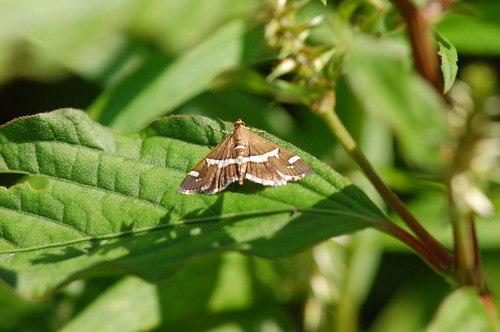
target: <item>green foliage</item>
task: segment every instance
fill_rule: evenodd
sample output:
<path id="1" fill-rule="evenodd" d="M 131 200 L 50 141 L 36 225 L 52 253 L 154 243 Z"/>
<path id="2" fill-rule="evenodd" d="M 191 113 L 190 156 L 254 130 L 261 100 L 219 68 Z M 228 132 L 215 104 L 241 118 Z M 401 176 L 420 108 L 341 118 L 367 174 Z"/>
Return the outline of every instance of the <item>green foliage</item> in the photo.
<path id="1" fill-rule="evenodd" d="M 208 89 L 216 75 L 237 65 L 250 54 L 243 54 L 245 48 L 242 42 L 246 35 L 242 22 L 236 21 L 227 24 L 217 30 L 189 52 L 173 61 L 166 58 L 157 52 L 153 51 L 143 61 L 143 65 L 131 75 L 120 82 L 119 86 L 113 88 L 100 95 L 88 109 L 90 115 L 104 124 L 120 130 L 131 130 L 140 128 L 159 116 L 171 112 L 178 106 L 200 93 Z M 144 89 L 145 85 L 150 87 Z"/>
<path id="2" fill-rule="evenodd" d="M 132 331 L 145 330 L 160 326 L 167 329 L 175 329 L 189 331 L 200 331 L 215 328 L 234 330 L 245 328 L 257 331 L 264 329 L 266 325 L 272 325 L 279 331 L 293 330 L 293 325 L 279 306 L 272 298 L 273 290 L 258 285 L 259 281 L 254 274 L 255 262 L 239 254 L 232 253 L 218 256 L 210 256 L 202 260 L 197 260 L 164 284 L 156 285 L 131 277 L 126 277 L 109 289 L 61 331 L 88 331 L 96 328 L 102 331 Z M 260 305 L 255 306 L 254 301 L 259 301 Z M 136 314 L 130 316 L 130 310 Z"/>
<path id="3" fill-rule="evenodd" d="M 4 0 L 0 2 L 0 115 L 4 124 L 0 128 L 0 302 L 0 331 L 338 331 L 495 331 L 494 303 L 488 308 L 475 288 L 461 287 L 452 292 L 442 277 L 421 262 L 405 241 L 381 234 L 380 227 L 397 219 L 361 175 L 316 113 L 333 107 L 378 172 L 397 191 L 421 224 L 452 252 L 457 244 L 449 212 L 446 172 L 464 173 L 472 199 L 460 201 L 467 212 L 490 201 L 498 209 L 498 169 L 493 148 L 495 129 L 487 117 L 498 118 L 498 70 L 494 62 L 500 53 L 499 1 L 458 1 L 430 20 L 443 83 L 442 91 L 435 90 L 414 68 L 415 53 L 395 1 L 338 1 L 132 0 L 69 2 L 65 0 Z M 220 141 L 238 117 L 283 139 L 261 132 L 262 136 L 302 156 L 316 171 L 298 182 L 279 187 L 264 187 L 251 183 L 232 185 L 220 195 L 183 195 L 175 192 L 188 171 Z M 498 263 L 500 227 L 498 214 L 484 214 L 476 223 L 485 274 L 493 293 L 500 292 Z M 86 110 L 64 109 L 42 114 L 49 110 L 77 106 Z M 449 112 L 450 105 L 458 105 L 456 113 Z M 463 152 L 451 157 L 455 148 Z"/>
<path id="4" fill-rule="evenodd" d="M 442 105 L 436 94 L 422 80 L 417 74 L 409 69 L 408 50 L 401 47 L 401 43 L 389 40 L 377 41 L 362 37 L 353 37 L 350 45 L 351 49 L 349 53 L 351 57 L 347 65 L 347 77 L 349 85 L 366 110 L 370 111 L 375 117 L 380 117 L 386 122 L 390 123 L 401 143 L 404 155 L 412 162 L 423 167 L 437 166 L 440 160 L 438 145 L 444 134 L 444 124 L 442 110 Z"/>
<path id="5" fill-rule="evenodd" d="M 497 18 L 500 8 L 500 2 L 493 0 L 473 2 L 466 1 L 457 4 L 455 9 L 448 15 L 444 16 L 441 22 L 438 23 L 437 30 L 449 39 L 452 44 L 457 48 L 460 53 L 469 55 L 498 56 L 500 53 L 500 24 Z"/>
<path id="6" fill-rule="evenodd" d="M 173 117 L 157 120 L 141 131 L 129 134 L 117 134 L 90 120 L 84 112 L 71 110 L 63 110 L 13 121 L 2 128 L 0 134 L 2 160 L 0 166 L 1 171 L 41 176 L 46 179 L 44 187 L 34 188 L 27 182 L 2 190 L 0 205 L 4 207 L 1 253 L 3 260 L 1 276 L 28 296 L 41 297 L 85 270 L 105 262 L 149 280 L 163 280 L 187 260 L 200 254 L 227 249 L 238 250 L 266 257 L 275 257 L 295 253 L 321 240 L 370 226 L 366 220 L 386 218 L 363 194 L 339 175 L 312 157 L 299 152 L 316 172 L 297 184 L 263 190 L 255 186 L 213 196 L 186 196 L 175 192 L 185 175 L 223 136 L 217 123 L 198 117 Z M 294 151 L 298 150 L 283 142 L 276 142 Z"/>

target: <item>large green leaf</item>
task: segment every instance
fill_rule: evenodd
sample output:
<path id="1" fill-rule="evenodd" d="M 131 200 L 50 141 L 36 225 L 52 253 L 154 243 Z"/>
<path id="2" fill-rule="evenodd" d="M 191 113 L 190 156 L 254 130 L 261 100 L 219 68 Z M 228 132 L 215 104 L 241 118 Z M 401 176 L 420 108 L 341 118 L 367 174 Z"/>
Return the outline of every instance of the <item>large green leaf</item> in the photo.
<path id="1" fill-rule="evenodd" d="M 268 257 L 292 254 L 329 237 L 354 231 L 372 225 L 369 219 L 385 219 L 383 215 L 363 193 L 323 163 L 287 143 L 267 134 L 263 136 L 298 154 L 312 166 L 315 172 L 298 182 L 279 187 L 263 187 L 250 183 L 242 187 L 235 185 L 219 195 L 183 195 L 175 192 L 186 174 L 224 135 L 219 129 L 230 130 L 232 126 L 200 117 L 179 116 L 160 119 L 138 132 L 119 134 L 90 120 L 84 112 L 73 110 L 62 110 L 19 119 L 0 127 L 0 171 L 32 175 L 41 180 L 34 186 L 27 182 L 8 188 L 0 188 L 0 277 L 29 296 L 42 296 L 72 279 L 93 274 L 107 274 L 122 271 L 135 274 L 149 280 L 160 280 L 167 277 L 187 260 L 201 254 L 231 249 Z"/>

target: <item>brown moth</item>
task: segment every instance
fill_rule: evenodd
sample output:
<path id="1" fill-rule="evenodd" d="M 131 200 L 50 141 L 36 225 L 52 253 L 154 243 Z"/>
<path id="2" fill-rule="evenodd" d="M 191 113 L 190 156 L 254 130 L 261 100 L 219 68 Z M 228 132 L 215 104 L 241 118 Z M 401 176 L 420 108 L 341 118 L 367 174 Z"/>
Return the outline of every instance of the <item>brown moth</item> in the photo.
<path id="1" fill-rule="evenodd" d="M 235 128 L 232 133 L 226 137 L 204 158 L 189 172 L 177 191 L 183 194 L 194 194 L 202 192 L 209 194 L 214 194 L 223 190 L 230 184 L 237 181 L 242 186 L 245 179 L 267 186 L 278 186 L 283 185 L 290 181 L 296 181 L 313 172 L 312 168 L 298 156 L 250 131 L 242 120 L 238 119 L 234 124 Z"/>

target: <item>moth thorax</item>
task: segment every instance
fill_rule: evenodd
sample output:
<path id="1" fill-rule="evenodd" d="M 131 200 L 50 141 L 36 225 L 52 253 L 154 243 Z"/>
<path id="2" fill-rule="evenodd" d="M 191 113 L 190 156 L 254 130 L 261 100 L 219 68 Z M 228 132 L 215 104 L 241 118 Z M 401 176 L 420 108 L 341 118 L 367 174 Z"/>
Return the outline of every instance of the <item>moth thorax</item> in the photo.
<path id="1" fill-rule="evenodd" d="M 242 156 L 245 154 L 249 144 L 248 137 L 245 133 L 243 129 L 239 129 L 234 131 L 234 135 L 233 135 L 235 147 L 236 152 L 238 156 Z"/>

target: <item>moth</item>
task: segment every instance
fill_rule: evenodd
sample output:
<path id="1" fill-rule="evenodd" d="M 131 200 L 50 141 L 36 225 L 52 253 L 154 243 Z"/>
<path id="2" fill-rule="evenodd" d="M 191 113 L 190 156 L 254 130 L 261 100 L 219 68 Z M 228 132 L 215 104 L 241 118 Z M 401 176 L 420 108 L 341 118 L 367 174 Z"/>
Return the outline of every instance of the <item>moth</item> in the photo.
<path id="1" fill-rule="evenodd" d="M 294 182 L 313 172 L 312 168 L 298 156 L 287 150 L 252 132 L 240 118 L 234 124 L 234 131 L 226 137 L 189 172 L 177 191 L 183 194 L 194 194 L 202 192 L 208 194 L 215 194 L 223 190 L 230 184 L 237 181 L 242 186 L 245 179 L 266 186 L 277 186 L 284 185 L 288 182 Z"/>

